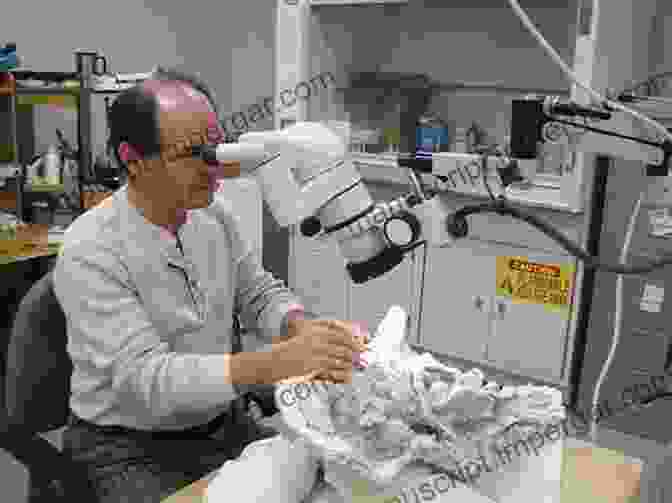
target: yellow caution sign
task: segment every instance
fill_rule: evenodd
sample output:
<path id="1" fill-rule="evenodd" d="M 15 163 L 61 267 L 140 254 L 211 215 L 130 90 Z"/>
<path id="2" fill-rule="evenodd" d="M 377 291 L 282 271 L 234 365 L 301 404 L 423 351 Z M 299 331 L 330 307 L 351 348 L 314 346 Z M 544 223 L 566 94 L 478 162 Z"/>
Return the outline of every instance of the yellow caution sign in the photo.
<path id="1" fill-rule="evenodd" d="M 498 256 L 497 261 L 497 295 L 510 298 L 516 303 L 535 304 L 541 304 L 554 311 L 568 311 L 571 304 L 574 289 L 575 269 L 574 264 L 547 264 L 531 261 L 526 257 Z"/>

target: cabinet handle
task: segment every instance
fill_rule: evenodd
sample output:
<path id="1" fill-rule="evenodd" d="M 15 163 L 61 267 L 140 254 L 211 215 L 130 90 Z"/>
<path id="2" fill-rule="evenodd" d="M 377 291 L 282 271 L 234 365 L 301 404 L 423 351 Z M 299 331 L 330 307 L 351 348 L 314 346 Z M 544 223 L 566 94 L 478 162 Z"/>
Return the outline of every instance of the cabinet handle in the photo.
<path id="1" fill-rule="evenodd" d="M 497 303 L 497 310 L 500 319 L 503 319 L 506 312 L 507 307 L 505 302 L 499 301 Z"/>
<path id="2" fill-rule="evenodd" d="M 477 310 L 482 312 L 483 311 L 483 307 L 485 304 L 485 300 L 480 296 L 478 296 L 474 298 L 474 305 Z"/>

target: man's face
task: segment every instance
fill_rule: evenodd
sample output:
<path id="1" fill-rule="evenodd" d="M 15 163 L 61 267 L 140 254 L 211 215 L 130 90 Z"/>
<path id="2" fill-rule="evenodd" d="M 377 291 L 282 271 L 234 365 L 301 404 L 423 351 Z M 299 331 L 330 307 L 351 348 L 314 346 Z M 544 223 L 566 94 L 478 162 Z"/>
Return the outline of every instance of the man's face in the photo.
<path id="1" fill-rule="evenodd" d="M 210 205 L 220 179 L 240 176 L 240 163 L 215 166 L 209 165 L 199 158 L 191 156 L 191 147 L 208 143 L 219 143 L 223 141 L 223 133 L 216 116 L 205 96 L 189 87 L 169 82 L 155 83 L 154 91 L 159 103 L 159 121 L 162 151 L 160 159 L 155 160 L 156 169 L 152 169 L 149 182 L 153 195 L 164 203 L 167 208 L 190 209 L 204 208 Z"/>

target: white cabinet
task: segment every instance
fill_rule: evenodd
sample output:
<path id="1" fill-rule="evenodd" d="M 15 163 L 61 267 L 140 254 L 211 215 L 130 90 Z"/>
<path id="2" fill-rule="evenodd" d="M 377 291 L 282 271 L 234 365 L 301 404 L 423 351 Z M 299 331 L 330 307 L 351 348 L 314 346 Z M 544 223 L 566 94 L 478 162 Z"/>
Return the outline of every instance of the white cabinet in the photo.
<path id="1" fill-rule="evenodd" d="M 570 318 L 567 311 L 552 311 L 543 305 L 518 303 L 497 294 L 497 256 L 524 257 L 531 263 L 562 265 L 576 262 L 571 258 L 503 244 L 466 239 L 451 248 L 429 250 L 425 273 L 421 313 L 420 344 L 426 349 L 450 357 L 456 357 L 476 364 L 483 363 L 500 370 L 529 377 L 557 381 L 562 379 Z"/>
<path id="2" fill-rule="evenodd" d="M 515 302 L 506 297 L 495 296 L 493 304 L 493 321 L 487 348 L 486 361 L 495 367 L 515 373 L 553 380 L 561 380 L 571 311 L 551 310 L 543 304 L 526 304 Z M 533 263 L 563 265 L 576 262 L 573 258 L 537 252 L 511 246 L 495 245 L 491 249 L 499 256 L 523 256 Z M 495 282 L 491 280 L 491 289 L 496 287 Z"/>
<path id="3" fill-rule="evenodd" d="M 484 360 L 486 353 L 486 347 L 490 331 L 490 317 L 492 298 L 491 284 L 495 273 L 495 266 L 491 258 L 491 253 L 484 244 L 477 241 L 465 240 L 456 243 L 454 248 L 429 248 L 426 261 L 422 303 L 420 318 L 420 344 L 423 348 L 448 356 L 455 356 L 462 359 L 477 362 Z"/>

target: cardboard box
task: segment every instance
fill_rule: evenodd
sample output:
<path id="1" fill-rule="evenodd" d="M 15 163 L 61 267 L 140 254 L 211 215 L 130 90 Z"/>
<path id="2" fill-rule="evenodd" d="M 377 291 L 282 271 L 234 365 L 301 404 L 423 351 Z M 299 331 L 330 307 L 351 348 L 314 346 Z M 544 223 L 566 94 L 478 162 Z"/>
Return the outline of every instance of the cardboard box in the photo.
<path id="1" fill-rule="evenodd" d="M 83 199 L 84 209 L 89 209 L 97 205 L 105 199 L 113 194 L 113 192 L 101 192 L 83 191 Z"/>

